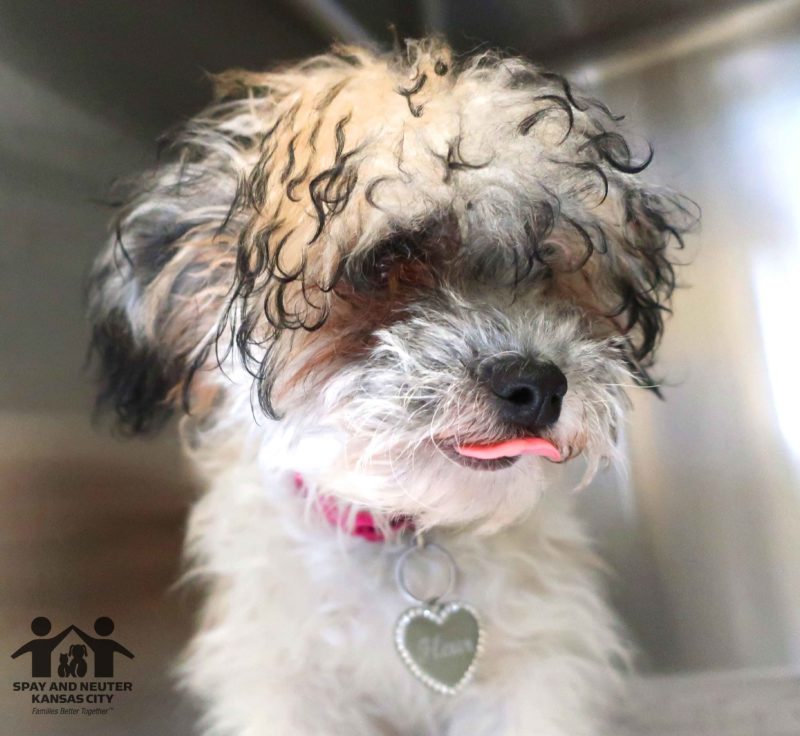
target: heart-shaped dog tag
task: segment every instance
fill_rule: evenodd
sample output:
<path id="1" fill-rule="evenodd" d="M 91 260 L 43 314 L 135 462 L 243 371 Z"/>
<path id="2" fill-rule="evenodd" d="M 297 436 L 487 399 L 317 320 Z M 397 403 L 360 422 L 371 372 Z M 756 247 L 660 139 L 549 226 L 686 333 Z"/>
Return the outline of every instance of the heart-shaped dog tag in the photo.
<path id="1" fill-rule="evenodd" d="M 439 693 L 453 695 L 472 678 L 483 644 L 483 634 L 477 613 L 471 606 L 456 602 L 421 606 L 408 609 L 399 619 L 396 629 L 396 645 L 401 657 L 412 673 L 422 682 Z"/>

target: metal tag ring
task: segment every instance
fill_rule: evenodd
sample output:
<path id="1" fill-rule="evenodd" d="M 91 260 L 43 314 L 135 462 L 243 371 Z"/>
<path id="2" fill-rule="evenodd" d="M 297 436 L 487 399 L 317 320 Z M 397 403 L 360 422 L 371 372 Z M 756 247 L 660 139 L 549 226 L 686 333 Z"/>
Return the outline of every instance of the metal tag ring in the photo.
<path id="1" fill-rule="evenodd" d="M 430 542 L 419 545 L 412 545 L 403 552 L 398 559 L 395 568 L 395 576 L 398 587 L 409 600 L 422 604 L 432 605 L 444 598 L 454 589 L 457 577 L 457 568 L 454 558 L 445 548 L 438 544 Z M 443 592 L 428 599 L 424 599 L 417 596 L 410 590 L 405 578 L 405 568 L 408 561 L 413 555 L 422 554 L 430 550 L 434 550 L 443 558 L 447 565 L 448 575 L 447 584 Z"/>

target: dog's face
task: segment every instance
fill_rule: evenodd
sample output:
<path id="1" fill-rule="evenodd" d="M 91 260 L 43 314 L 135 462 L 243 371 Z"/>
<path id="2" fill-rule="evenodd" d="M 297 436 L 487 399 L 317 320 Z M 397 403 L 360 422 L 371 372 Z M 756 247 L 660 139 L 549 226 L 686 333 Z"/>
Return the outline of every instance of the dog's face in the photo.
<path id="1" fill-rule="evenodd" d="M 443 43 L 410 43 L 404 55 L 382 56 L 351 48 L 272 74 L 229 73 L 218 78 L 218 103 L 187 125 L 171 146 L 171 158 L 137 184 L 117 220 L 117 239 L 97 264 L 91 299 L 96 341 L 108 379 L 106 390 L 122 420 L 137 430 L 149 429 L 183 398 L 215 446 L 234 415 L 264 434 L 272 464 L 309 473 L 329 491 L 376 509 L 413 514 L 424 524 L 482 522 L 489 528 L 509 521 L 530 508 L 539 473 L 548 462 L 585 454 L 591 470 L 612 454 L 627 385 L 649 381 L 645 370 L 661 331 L 663 311 L 675 282 L 666 248 L 688 224 L 688 210 L 678 198 L 643 188 L 637 176 L 650 160 L 636 158 L 617 129 L 617 121 L 600 103 L 576 96 L 562 79 L 516 59 L 486 55 L 456 63 Z M 254 395 L 270 419 L 259 422 L 249 411 Z"/>

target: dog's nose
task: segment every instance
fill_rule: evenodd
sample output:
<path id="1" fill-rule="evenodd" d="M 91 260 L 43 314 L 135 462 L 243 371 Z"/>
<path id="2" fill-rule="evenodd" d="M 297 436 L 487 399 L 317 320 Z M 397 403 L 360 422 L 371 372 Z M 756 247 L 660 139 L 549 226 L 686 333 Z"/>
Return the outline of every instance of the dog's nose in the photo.
<path id="1" fill-rule="evenodd" d="M 492 392 L 501 417 L 505 420 L 531 430 L 542 429 L 555 423 L 560 415 L 563 398 L 568 388 L 567 379 L 559 368 L 552 363 L 514 356 L 490 361 L 481 372 L 481 377 L 485 380 Z"/>

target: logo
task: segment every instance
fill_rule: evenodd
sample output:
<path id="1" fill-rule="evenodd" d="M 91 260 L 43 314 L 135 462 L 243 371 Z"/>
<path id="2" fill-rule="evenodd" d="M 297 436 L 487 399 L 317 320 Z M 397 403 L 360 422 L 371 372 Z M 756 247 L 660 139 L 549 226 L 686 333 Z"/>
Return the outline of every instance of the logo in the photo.
<path id="1" fill-rule="evenodd" d="M 75 625 L 70 625 L 51 637 L 52 625 L 48 617 L 40 616 L 33 619 L 30 628 L 35 637 L 21 646 L 10 655 L 13 660 L 30 654 L 31 680 L 13 682 L 13 691 L 30 693 L 32 704 L 72 704 L 71 707 L 33 707 L 32 712 L 36 715 L 90 715 L 105 714 L 114 708 L 111 704 L 117 693 L 132 691 L 132 683 L 114 680 L 116 657 L 134 658 L 134 654 L 111 636 L 115 629 L 114 620 L 105 616 L 97 618 L 93 625 L 94 637 Z M 88 704 L 102 706 L 93 708 L 73 706 Z"/>

